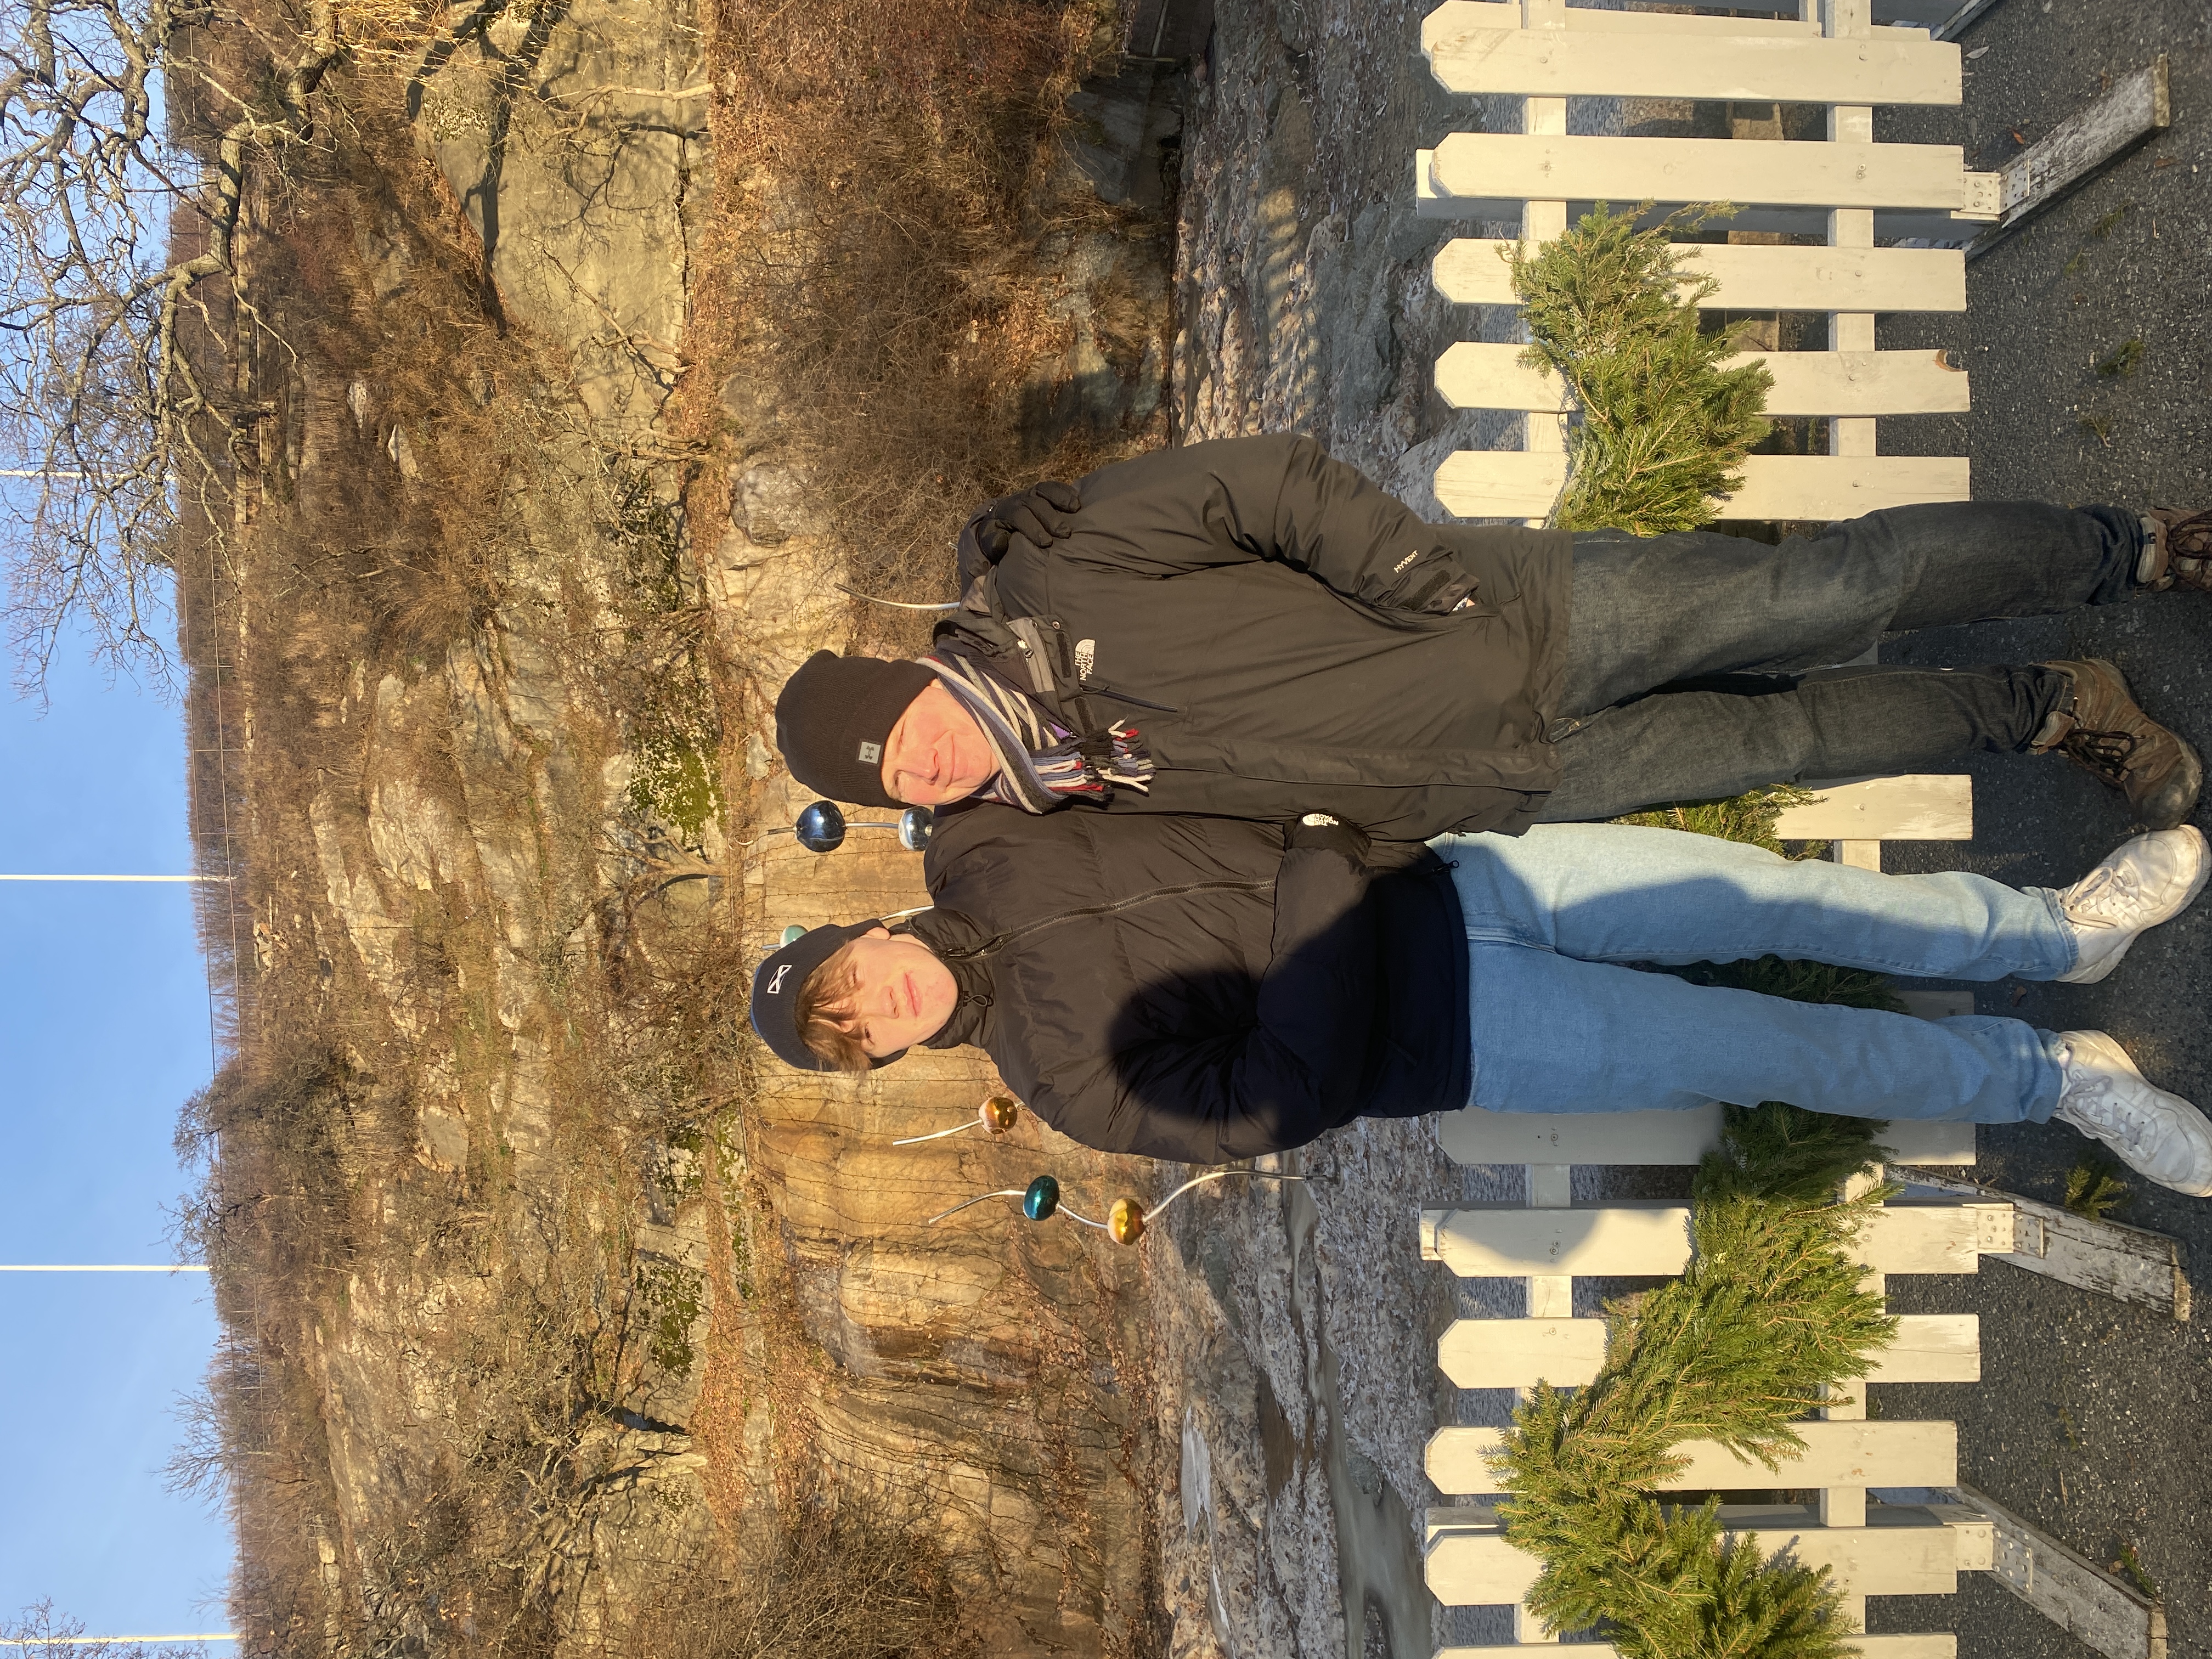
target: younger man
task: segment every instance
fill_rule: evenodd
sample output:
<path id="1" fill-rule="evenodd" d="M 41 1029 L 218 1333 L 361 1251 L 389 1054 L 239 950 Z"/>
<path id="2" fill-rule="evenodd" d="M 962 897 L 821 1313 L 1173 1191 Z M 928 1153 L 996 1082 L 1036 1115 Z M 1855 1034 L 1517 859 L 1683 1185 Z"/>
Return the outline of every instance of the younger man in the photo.
<path id="1" fill-rule="evenodd" d="M 948 814 L 928 848 L 924 872 L 936 907 L 890 930 L 873 921 L 815 929 L 763 963 L 750 1005 L 756 1031 L 788 1065 L 854 1072 L 892 1062 L 911 1045 L 981 1047 L 1030 1109 L 1073 1138 L 1099 1149 L 1209 1164 L 1293 1147 L 1358 1115 L 1404 1116 L 1467 1106 L 1514 1111 L 1617 1111 L 1778 1100 L 1838 1115 L 2000 1122 L 2062 1119 L 2175 1191 L 2212 1196 L 2212 1127 L 2193 1105 L 2149 1084 L 2111 1036 L 1980 1015 L 1939 1021 L 1705 987 L 1637 966 L 1783 956 L 1915 976 L 2095 981 L 2112 971 L 2139 933 L 2184 910 L 2203 890 L 2212 860 L 2194 827 L 2139 836 L 2069 888 L 2015 890 L 1968 872 L 1892 877 L 1678 831 L 1585 823 L 1383 845 L 1323 812 L 1303 815 L 1287 829 L 1238 820 L 973 809 Z"/>

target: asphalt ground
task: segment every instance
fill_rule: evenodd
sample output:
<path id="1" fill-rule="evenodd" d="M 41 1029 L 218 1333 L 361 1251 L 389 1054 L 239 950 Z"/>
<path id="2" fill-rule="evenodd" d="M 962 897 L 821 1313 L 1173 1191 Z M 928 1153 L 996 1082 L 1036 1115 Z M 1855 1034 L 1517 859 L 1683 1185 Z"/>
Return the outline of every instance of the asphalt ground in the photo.
<path id="1" fill-rule="evenodd" d="M 1955 112 L 1884 112 L 1878 137 L 1965 143 L 1971 166 L 1991 169 L 2100 94 L 2106 81 L 2168 56 L 2173 125 L 1969 266 L 1969 309 L 1963 319 L 1884 319 L 1881 344 L 1964 346 L 1972 377 L 1972 415 L 1882 422 L 1882 453 L 1970 454 L 1975 497 L 2212 506 L 2206 359 L 2212 340 L 2206 261 L 2212 246 L 2212 15 L 2200 0 L 2006 0 L 1968 31 L 1965 108 Z M 2064 1542 L 2108 1565 L 2129 1541 L 2166 1601 L 2173 1659 L 2212 1655 L 2212 1305 L 2186 1325 L 1991 1263 L 1975 1278 L 1892 1280 L 1899 1310 L 1973 1310 L 1981 1316 L 1984 1381 L 1975 1387 L 1875 1389 L 1875 1411 L 1954 1419 L 1960 1425 L 1963 1477 Z M 2212 596 L 2166 594 L 2048 619 L 1931 631 L 1886 643 L 1882 660 L 1947 665 L 2102 656 L 2118 662 L 2151 714 L 2212 750 Z M 1978 1007 L 2053 1028 L 2109 1030 L 2163 1087 L 2212 1104 L 2212 902 L 2144 939 L 2110 980 L 2094 988 L 2011 983 L 1977 988 Z M 2015 884 L 2064 885 L 2130 832 L 2124 801 L 2057 757 L 1987 757 L 1974 761 L 1976 838 L 1970 842 L 1893 844 L 1885 866 L 1893 872 L 1968 868 Z M 1948 1607 L 1962 1659 L 2067 1659 L 2093 1652 L 1983 1574 L 1970 1574 Z M 1979 1179 L 2014 1193 L 2057 1200 L 2087 1144 L 2063 1126 L 1984 1127 Z M 2182 1239 L 2204 1304 L 2212 1300 L 2212 1201 L 2182 1199 L 2138 1180 L 2114 1218 Z M 1875 1602 L 1871 1629 L 1936 1628 L 1935 1598 Z"/>

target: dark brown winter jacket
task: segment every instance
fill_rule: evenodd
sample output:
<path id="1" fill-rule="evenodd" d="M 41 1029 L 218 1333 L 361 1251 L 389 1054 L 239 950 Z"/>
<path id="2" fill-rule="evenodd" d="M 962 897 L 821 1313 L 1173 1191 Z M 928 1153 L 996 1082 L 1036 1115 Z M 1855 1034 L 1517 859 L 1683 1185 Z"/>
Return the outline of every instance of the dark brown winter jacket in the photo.
<path id="1" fill-rule="evenodd" d="M 1018 537 L 994 566 L 980 556 L 971 525 L 962 547 L 969 608 L 939 626 L 939 645 L 1006 658 L 1004 635 L 983 613 L 994 596 L 1001 618 L 1037 618 L 1060 645 L 1083 715 L 1097 726 L 1119 719 L 1137 726 L 1158 769 L 1149 794 L 1117 789 L 1111 812 L 1203 813 L 1280 822 L 1306 811 L 1328 811 L 1389 840 L 1420 840 L 1445 831 L 1523 829 L 1559 777 L 1559 760 L 1543 734 L 1559 709 L 1566 639 L 1571 539 L 1562 532 L 1429 525 L 1307 437 L 1280 435 L 1205 442 L 1116 463 L 1085 477 L 1072 532 L 1046 550 Z M 995 595 L 969 580 L 988 570 Z"/>
<path id="2" fill-rule="evenodd" d="M 986 1049 L 1018 1097 L 1060 1131 L 1093 1148 L 1209 1164 L 1297 1146 L 1358 1115 L 1404 1116 L 1466 1105 L 1469 1090 L 1468 962 L 1456 890 L 1437 854 L 1415 843 L 1364 845 L 1354 831 L 1276 825 L 1217 818 L 1109 814 L 1078 806 L 1034 816 L 1000 804 L 977 804 L 947 811 L 925 856 L 933 908 L 905 925 L 952 968 L 962 999 L 933 1048 L 971 1042 Z"/>

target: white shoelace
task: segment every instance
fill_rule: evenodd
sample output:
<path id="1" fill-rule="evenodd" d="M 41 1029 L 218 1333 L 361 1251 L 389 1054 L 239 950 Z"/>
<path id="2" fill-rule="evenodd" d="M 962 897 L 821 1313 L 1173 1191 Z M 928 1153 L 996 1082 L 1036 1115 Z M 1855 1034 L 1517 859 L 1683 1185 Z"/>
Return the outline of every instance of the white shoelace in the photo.
<path id="1" fill-rule="evenodd" d="M 2106 927 L 2127 927 L 2148 905 L 2142 877 L 2132 868 L 2123 865 L 2095 871 L 2067 892 L 2063 907 L 2069 920 L 2078 926 Z"/>
<path id="2" fill-rule="evenodd" d="M 2146 1136 L 2156 1127 L 2154 1114 L 2134 1109 L 2112 1077 L 2070 1060 L 2065 1069 L 2064 1102 L 2069 1116 L 2085 1129 L 2093 1129 L 2102 1138 L 2130 1152 L 2142 1152 Z"/>

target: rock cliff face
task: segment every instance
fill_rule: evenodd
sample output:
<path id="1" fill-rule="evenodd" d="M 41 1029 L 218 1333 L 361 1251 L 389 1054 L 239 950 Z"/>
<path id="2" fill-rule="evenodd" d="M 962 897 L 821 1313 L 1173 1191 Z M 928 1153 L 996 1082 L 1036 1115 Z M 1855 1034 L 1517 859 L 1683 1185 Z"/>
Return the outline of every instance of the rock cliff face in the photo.
<path id="1" fill-rule="evenodd" d="M 738 351 L 705 352 L 694 314 L 714 258 L 745 258 L 744 219 L 717 218 L 712 27 L 684 0 L 576 1 L 473 14 L 406 81 L 369 75 L 345 91 L 356 119 L 326 171 L 256 202 L 256 294 L 290 349 L 252 366 L 274 410 L 209 625 L 218 640 L 196 708 L 228 722 L 246 817 L 237 1064 L 197 1110 L 214 1158 L 205 1230 L 236 1362 L 216 1390 L 229 1411 L 241 1478 L 242 1605 L 273 1652 L 605 1652 L 680 1570 L 744 1585 L 820 1491 L 867 1492 L 922 1528 L 971 1629 L 994 1651 L 1131 1655 L 1157 1649 L 1156 1444 L 1146 1256 L 982 1206 L 935 1230 L 921 1224 L 961 1198 L 1049 1170 L 1085 1194 L 1136 1189 L 1148 1178 L 1024 1125 L 1005 1141 L 889 1142 L 970 1115 L 994 1080 L 972 1056 L 919 1058 L 877 1079 L 802 1079 L 757 1057 L 741 1026 L 746 969 L 783 926 L 917 903 L 920 861 L 875 830 L 819 859 L 777 830 L 804 802 L 773 757 L 769 707 L 787 669 L 857 629 L 801 450 L 781 440 L 767 375 Z M 1105 447 L 1156 436 L 1165 379 L 1166 246 L 1108 218 L 1045 233 L 1032 265 L 1047 349 L 1010 395 L 1042 439 L 1079 427 Z M 1146 78 L 1133 116 L 1093 146 L 1153 169 L 1171 122 Z M 1090 190 L 1071 163 L 1054 163 L 1045 187 Z"/>

